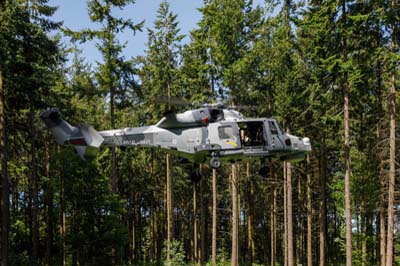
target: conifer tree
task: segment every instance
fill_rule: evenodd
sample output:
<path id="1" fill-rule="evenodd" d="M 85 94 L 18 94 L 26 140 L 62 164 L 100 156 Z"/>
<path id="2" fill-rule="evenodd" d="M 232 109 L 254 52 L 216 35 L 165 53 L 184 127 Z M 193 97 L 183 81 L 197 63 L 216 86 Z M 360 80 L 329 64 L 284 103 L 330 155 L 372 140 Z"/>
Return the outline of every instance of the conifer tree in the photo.
<path id="1" fill-rule="evenodd" d="M 100 25 L 100 29 L 96 30 L 86 29 L 78 32 L 74 32 L 67 30 L 67 34 L 71 35 L 73 40 L 79 40 L 83 42 L 94 39 L 98 39 L 97 47 L 103 57 L 103 63 L 99 64 L 96 76 L 101 92 L 106 95 L 109 95 L 110 101 L 110 125 L 113 130 L 115 127 L 115 106 L 126 104 L 126 100 L 130 96 L 134 95 L 135 83 L 132 77 L 133 71 L 133 64 L 122 55 L 122 50 L 126 45 L 118 41 L 118 34 L 126 29 L 133 31 L 133 33 L 142 29 L 143 22 L 136 24 L 130 19 L 119 18 L 113 15 L 113 8 L 123 9 L 127 5 L 135 3 L 135 0 L 92 0 L 88 2 L 88 11 L 91 21 Z M 112 192 L 116 193 L 117 187 L 116 150 L 114 146 L 111 149 L 111 170 Z"/>
<path id="2" fill-rule="evenodd" d="M 145 100 L 147 107 L 145 111 L 148 117 L 148 122 L 154 122 L 159 116 L 159 114 L 171 109 L 170 100 L 172 96 L 182 96 L 182 90 L 180 86 L 179 68 L 180 60 L 178 53 L 181 47 L 179 43 L 184 36 L 179 34 L 178 22 L 176 21 L 177 15 L 172 14 L 169 8 L 169 3 L 166 1 L 162 1 L 158 10 L 157 19 L 154 24 L 154 29 L 148 29 L 149 34 L 148 41 L 148 49 L 145 56 L 137 58 L 137 62 L 140 66 L 139 75 L 143 92 L 146 95 Z M 167 260 L 170 261 L 170 246 L 174 238 L 173 199 L 172 161 L 169 152 L 166 155 L 166 192 L 167 226 L 166 230 L 167 234 Z M 159 102 L 155 102 L 154 99 L 160 99 L 159 95 L 168 97 L 166 103 L 163 107 Z"/>

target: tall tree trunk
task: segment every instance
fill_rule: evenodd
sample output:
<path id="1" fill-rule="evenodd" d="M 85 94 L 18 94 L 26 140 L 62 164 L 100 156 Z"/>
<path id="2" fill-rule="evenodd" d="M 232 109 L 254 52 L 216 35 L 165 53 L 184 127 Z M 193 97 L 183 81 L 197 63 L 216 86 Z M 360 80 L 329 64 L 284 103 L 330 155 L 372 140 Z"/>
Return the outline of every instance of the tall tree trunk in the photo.
<path id="1" fill-rule="evenodd" d="M 271 228 L 272 226 L 271 233 L 271 265 L 276 265 L 277 257 L 277 225 L 278 227 L 277 220 L 277 188 L 275 185 L 273 188 L 273 192 L 272 194 L 273 198 L 272 202 L 273 206 L 272 211 L 272 221 Z"/>
<path id="2" fill-rule="evenodd" d="M 65 182 L 64 177 L 61 171 L 61 165 L 59 161 L 57 161 L 57 167 L 58 175 L 60 178 L 60 233 L 62 241 L 62 246 L 61 250 L 62 254 L 62 265 L 65 266 L 67 265 L 67 247 L 66 240 L 67 242 L 66 235 L 66 213 L 65 208 L 66 210 L 65 203 Z M 57 146 L 57 151 L 60 152 L 60 148 L 61 147 Z"/>
<path id="3" fill-rule="evenodd" d="M 115 147 L 111 147 L 111 164 L 112 162 L 111 168 L 111 172 L 112 192 L 113 194 L 117 193 L 117 187 L 116 158 L 116 152 Z M 112 85 L 111 87 L 110 94 L 110 108 L 111 124 L 111 128 L 115 130 L 115 119 L 114 106 L 115 90 Z M 116 247 L 112 247 L 112 260 L 111 265 L 116 265 L 117 256 L 115 248 Z"/>
<path id="4" fill-rule="evenodd" d="M 135 216 L 135 209 L 132 208 L 132 205 L 131 208 L 131 224 L 129 230 L 131 232 L 130 235 L 130 261 L 133 262 L 135 261 L 136 244 L 135 229 L 135 221 L 136 223 Z M 151 241 L 153 241 L 154 235 L 154 210 L 152 207 L 151 212 L 151 231 L 152 237 Z M 154 261 L 154 251 L 155 245 L 152 245 L 151 250 L 152 251 L 151 253 L 152 255 L 151 260 Z"/>
<path id="5" fill-rule="evenodd" d="M 326 159 L 325 144 L 323 143 L 321 150 L 321 154 L 319 162 L 320 188 L 319 220 L 319 247 L 320 251 L 319 264 L 321 266 L 325 266 L 326 262 L 326 243 L 327 239 L 326 234 Z"/>
<path id="6" fill-rule="evenodd" d="M 313 215 L 312 202 L 312 188 L 311 173 L 311 169 L 310 156 L 308 153 L 307 158 L 307 188 L 307 264 L 308 266 L 312 266 L 312 219 Z"/>
<path id="7" fill-rule="evenodd" d="M 274 166 L 274 164 L 271 160 L 270 165 L 270 167 L 271 177 L 273 181 L 271 185 L 271 198 L 272 196 L 271 205 L 272 203 L 270 219 L 271 219 L 270 225 L 271 229 L 270 228 L 271 234 L 271 265 L 274 266 L 276 265 L 277 235 L 277 204 L 277 197 L 276 172 Z"/>
<path id="8" fill-rule="evenodd" d="M 344 87 L 345 92 L 344 95 L 344 123 L 345 145 L 345 205 L 346 227 L 346 266 L 352 266 L 352 235 L 351 214 L 351 210 L 350 173 L 351 170 L 350 165 L 350 138 L 349 115 L 349 88 L 346 80 Z"/>
<path id="9" fill-rule="evenodd" d="M 113 83 L 114 79 L 113 74 L 111 68 L 111 62 L 112 54 L 111 47 L 114 41 L 112 34 L 109 34 L 107 46 L 107 54 L 106 63 L 108 70 L 109 87 L 110 97 L 110 115 L 111 129 L 115 129 L 115 88 Z M 116 158 L 116 154 L 115 147 L 111 147 L 111 172 L 112 192 L 114 195 L 117 191 L 117 187 Z M 112 28 L 112 22 L 109 17 L 107 20 L 107 30 L 110 32 Z"/>
<path id="10" fill-rule="evenodd" d="M 393 244 L 394 222 L 394 192 L 395 188 L 396 166 L 396 156 L 395 152 L 396 146 L 396 77 L 393 72 L 391 79 L 390 85 L 389 104 L 390 126 L 390 162 L 388 192 L 388 221 L 386 253 L 386 265 L 391 266 L 393 263 Z M 393 22 L 391 36 L 391 49 L 393 53 L 395 53 L 396 45 L 396 26 Z M 396 7 L 396 0 L 391 0 L 390 4 L 393 11 Z"/>
<path id="11" fill-rule="evenodd" d="M 8 144 L 7 139 L 8 139 L 6 110 L 5 91 L 3 84 L 3 76 L 0 71 L 0 145 L 1 167 L 2 180 L 1 178 L 2 191 L 1 212 L 2 213 L 1 240 L 2 253 L 1 260 L 1 266 L 8 266 L 8 254 L 9 232 L 9 223 L 10 215 L 9 204 L 10 206 L 9 199 L 10 189 L 9 184 L 7 163 L 8 161 Z"/>
<path id="12" fill-rule="evenodd" d="M 31 196 L 32 200 L 32 218 L 33 222 L 32 226 L 33 226 L 32 230 L 33 246 L 33 256 L 36 261 L 38 260 L 39 246 L 39 238 L 38 203 L 38 185 L 37 174 L 36 151 L 36 135 L 34 123 L 34 112 L 32 104 L 30 107 L 29 118 L 31 146 L 31 167 L 30 171 L 31 175 L 31 180 L 32 192 Z"/>
<path id="13" fill-rule="evenodd" d="M 367 260 L 367 250 L 366 231 L 367 226 L 366 225 L 366 220 L 365 201 L 364 197 L 362 196 L 361 200 L 360 209 L 360 216 L 361 222 L 360 220 L 361 230 L 361 264 L 362 266 L 366 266 Z"/>
<path id="14" fill-rule="evenodd" d="M 287 167 L 287 211 L 288 219 L 287 217 L 288 225 L 288 235 L 287 239 L 288 243 L 288 266 L 293 266 L 294 264 L 294 257 L 293 252 L 294 254 L 293 245 L 293 226 L 292 199 L 292 169 L 291 164 L 292 163 L 288 162 L 286 163 Z"/>
<path id="15" fill-rule="evenodd" d="M 115 147 L 111 147 L 111 153 L 112 159 L 111 164 L 112 162 L 111 176 L 112 188 L 112 192 L 114 195 L 117 191 L 116 171 L 116 152 Z M 111 93 L 112 96 L 111 97 L 110 103 L 111 107 L 110 106 L 111 118 L 111 125 L 112 129 L 115 129 L 115 124 L 114 105 L 114 95 L 115 94 Z"/>
<path id="16" fill-rule="evenodd" d="M 301 179 L 300 175 L 297 179 L 297 191 L 298 199 L 296 216 L 297 224 L 296 245 L 296 265 L 303 265 L 303 258 L 302 254 L 303 242 L 303 231 L 304 233 L 303 226 L 303 220 L 301 215 L 299 214 L 304 212 L 303 207 L 303 199 L 302 186 Z"/>
<path id="17" fill-rule="evenodd" d="M 216 252 L 217 232 L 217 190 L 216 169 L 213 169 L 212 172 L 212 266 L 216 266 L 216 256 L 217 256 Z"/>
<path id="18" fill-rule="evenodd" d="M 205 180 L 203 177 L 200 182 L 200 265 L 204 265 L 205 264 L 206 256 L 206 249 L 205 245 L 206 241 L 206 211 L 205 206 L 206 206 L 205 202 L 204 189 L 205 185 Z"/>
<path id="19" fill-rule="evenodd" d="M 380 266 L 386 266 L 386 225 L 385 198 L 386 190 L 385 186 L 386 182 L 386 177 L 385 173 L 384 164 L 383 152 L 381 150 L 378 155 L 379 165 L 379 179 L 380 183 L 379 204 L 378 212 L 379 218 L 378 216 L 379 222 L 379 237 L 378 246 Z M 380 126 L 378 123 L 377 130 L 377 139 L 379 144 L 383 139 L 381 132 Z"/>
<path id="20" fill-rule="evenodd" d="M 53 238 L 53 189 L 51 181 L 50 172 L 50 157 L 49 144 L 46 140 L 45 145 L 45 176 L 47 177 L 46 188 L 45 203 L 47 207 L 46 224 L 46 242 L 45 263 L 47 265 L 51 265 L 52 252 Z"/>
<path id="21" fill-rule="evenodd" d="M 193 183 L 193 260 L 194 264 L 197 264 L 198 262 L 198 228 L 197 201 L 197 183 Z"/>
<path id="22" fill-rule="evenodd" d="M 379 247 L 380 253 L 380 266 L 386 266 L 386 225 L 385 220 L 386 222 L 386 217 L 383 204 L 382 204 L 379 209 L 380 230 L 380 234 L 379 239 L 380 237 L 380 249 Z M 383 199 L 380 200 L 383 202 Z"/>
<path id="23" fill-rule="evenodd" d="M 232 237 L 231 262 L 231 266 L 238 266 L 238 197 L 236 168 L 236 164 L 232 164 L 231 180 L 232 200 Z"/>
<path id="24" fill-rule="evenodd" d="M 171 168 L 171 158 L 169 153 L 167 153 L 166 156 L 166 192 L 167 214 L 167 246 L 168 244 L 167 251 L 167 259 L 169 262 L 170 258 L 170 245 L 173 239 L 173 206 L 172 189 Z"/>
<path id="25" fill-rule="evenodd" d="M 286 162 L 283 163 L 284 173 L 284 181 L 283 185 L 284 191 L 284 230 L 283 242 L 284 260 L 284 266 L 288 266 L 288 224 L 287 205 L 287 167 Z"/>
<path id="26" fill-rule="evenodd" d="M 255 254 L 254 241 L 254 232 L 253 228 L 254 224 L 254 186 L 250 171 L 250 163 L 246 163 L 246 174 L 248 182 L 248 187 L 249 191 L 248 194 L 248 217 L 247 215 L 248 221 L 247 220 L 248 230 L 248 239 L 247 243 L 248 249 L 248 259 L 249 257 L 248 265 L 252 265 L 253 263 L 254 258 Z"/>
<path id="27" fill-rule="evenodd" d="M 352 266 L 352 236 L 351 213 L 351 200 L 350 181 L 351 173 L 350 150 L 350 138 L 349 103 L 349 89 L 348 76 L 345 71 L 344 76 L 343 86 L 344 92 L 344 138 L 345 151 L 344 155 L 345 167 L 345 206 L 346 228 L 346 266 Z M 347 25 L 347 20 L 346 1 L 342 0 L 342 14 L 343 24 L 345 28 Z M 343 34 L 343 57 L 345 64 L 348 61 L 347 56 L 347 41 L 346 36 L 347 35 Z"/>

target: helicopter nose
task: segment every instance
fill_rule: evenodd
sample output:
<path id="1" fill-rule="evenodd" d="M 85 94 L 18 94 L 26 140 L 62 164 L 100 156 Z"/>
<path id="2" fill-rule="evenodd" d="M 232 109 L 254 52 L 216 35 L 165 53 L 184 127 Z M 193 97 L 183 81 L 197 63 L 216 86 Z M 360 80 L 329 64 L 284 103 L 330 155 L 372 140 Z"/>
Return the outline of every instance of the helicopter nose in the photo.
<path id="1" fill-rule="evenodd" d="M 303 144 L 307 151 L 311 151 L 311 143 L 309 138 L 308 137 L 304 137 L 306 138 L 303 138 Z"/>

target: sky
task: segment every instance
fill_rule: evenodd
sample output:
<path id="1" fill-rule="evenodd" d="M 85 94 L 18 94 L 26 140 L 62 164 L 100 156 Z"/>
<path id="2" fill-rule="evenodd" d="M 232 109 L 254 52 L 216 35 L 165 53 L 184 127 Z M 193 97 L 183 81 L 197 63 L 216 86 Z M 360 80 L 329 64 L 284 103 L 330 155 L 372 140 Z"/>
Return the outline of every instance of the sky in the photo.
<path id="1" fill-rule="evenodd" d="M 134 36 L 132 31 L 126 30 L 122 33 L 118 35 L 119 40 L 126 43 L 126 47 L 123 52 L 124 57 L 128 59 L 134 56 L 143 55 L 146 49 L 147 37 L 147 28 L 153 28 L 154 22 L 156 18 L 158 8 L 162 0 L 136 0 L 136 4 L 131 4 L 127 6 L 122 10 L 117 10 L 113 14 L 120 17 L 129 18 L 135 23 L 145 21 L 144 27 L 142 32 L 137 32 Z M 58 10 L 53 17 L 53 21 L 63 21 L 65 27 L 77 31 L 86 28 L 95 28 L 97 25 L 91 22 L 87 13 L 87 1 L 83 0 L 50 0 L 49 3 L 52 6 L 57 6 Z M 190 41 L 189 36 L 189 32 L 196 27 L 201 18 L 201 14 L 197 9 L 203 5 L 203 0 L 170 0 L 170 10 L 175 14 L 177 14 L 178 26 L 181 30 L 181 34 L 187 35 L 182 42 L 187 43 Z M 80 45 L 79 48 L 82 49 L 83 55 L 89 63 L 95 66 L 97 62 L 102 62 L 101 56 L 92 42 Z M 254 4 L 261 4 L 264 0 L 255 0 Z M 70 40 L 66 38 L 64 40 L 67 44 Z"/>
<path id="2" fill-rule="evenodd" d="M 158 8 L 161 0 L 137 0 L 135 4 L 126 6 L 123 10 L 117 10 L 113 14 L 120 17 L 129 18 L 135 23 L 145 21 L 142 32 L 137 31 L 134 36 L 132 31 L 126 30 L 122 33 L 118 35 L 119 40 L 126 43 L 126 47 L 123 52 L 124 56 L 128 58 L 142 54 L 146 48 L 147 36 L 147 28 L 153 28 L 154 21 L 156 17 Z M 86 28 L 95 28 L 96 24 L 92 23 L 89 18 L 87 11 L 87 1 L 83 0 L 50 0 L 48 4 L 59 7 L 53 18 L 56 21 L 64 21 L 64 26 L 77 31 Z M 174 0 L 170 1 L 170 9 L 174 14 L 178 14 L 179 28 L 181 29 L 181 33 L 186 34 L 192 29 L 196 28 L 196 23 L 200 20 L 201 16 L 197 10 L 202 4 L 202 0 Z M 96 61 L 102 61 L 101 56 L 92 42 L 78 46 L 83 50 L 83 56 L 94 65 Z M 184 42 L 188 42 L 189 37 L 186 37 Z M 63 41 L 69 42 L 68 38 Z"/>

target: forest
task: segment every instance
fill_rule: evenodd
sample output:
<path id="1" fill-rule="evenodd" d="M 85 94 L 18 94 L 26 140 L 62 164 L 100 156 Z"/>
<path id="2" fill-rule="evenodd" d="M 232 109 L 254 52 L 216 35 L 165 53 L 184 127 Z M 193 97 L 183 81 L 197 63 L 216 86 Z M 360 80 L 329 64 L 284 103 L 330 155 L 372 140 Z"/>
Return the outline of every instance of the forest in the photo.
<path id="1" fill-rule="evenodd" d="M 398 115 L 400 96 L 398 90 L 400 75 L 400 2 L 396 0 L 281 0 L 267 0 L 260 6 L 249 0 L 204 0 L 200 11 L 201 19 L 188 35 L 189 41 L 183 42 L 178 15 L 171 12 L 169 1 L 161 0 L 154 25 L 148 28 L 134 17 L 118 17 L 115 11 L 135 4 L 135 0 L 87 0 L 87 11 L 92 23 L 78 32 L 52 18 L 57 9 L 44 0 L 0 0 L 0 57 L 1 265 L 154 265 L 181 266 L 190 265 L 227 266 L 308 265 L 385 266 L 400 265 L 400 188 Z M 70 146 L 59 146 L 40 118 L 40 113 L 55 106 L 72 125 L 87 123 L 99 130 L 156 124 L 171 106 L 155 101 L 161 95 L 180 98 L 190 102 L 208 103 L 224 101 L 230 104 L 252 106 L 242 113 L 248 117 L 275 117 L 285 131 L 310 138 L 313 149 L 302 162 L 290 163 L 273 160 L 268 161 L 268 176 L 259 176 L 260 161 L 225 163 L 217 172 L 205 164 L 200 166 L 202 177 L 197 183 L 189 178 L 190 171 L 179 163 L 179 158 L 162 149 L 126 148 L 102 148 L 93 161 L 82 161 Z M 122 54 L 126 44 L 120 38 L 121 32 L 129 32 L 133 43 L 138 30 L 148 32 L 146 51 L 140 56 L 127 58 Z M 78 45 L 86 42 L 94 42 L 101 56 L 95 64 L 88 63 Z M 190 107 L 175 106 L 178 112 Z"/>

